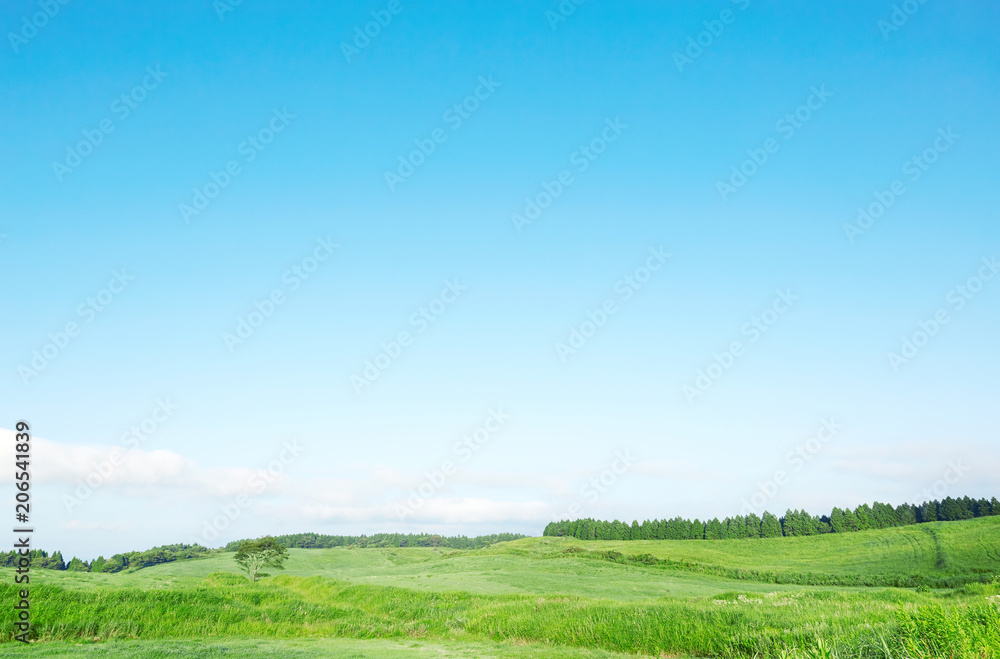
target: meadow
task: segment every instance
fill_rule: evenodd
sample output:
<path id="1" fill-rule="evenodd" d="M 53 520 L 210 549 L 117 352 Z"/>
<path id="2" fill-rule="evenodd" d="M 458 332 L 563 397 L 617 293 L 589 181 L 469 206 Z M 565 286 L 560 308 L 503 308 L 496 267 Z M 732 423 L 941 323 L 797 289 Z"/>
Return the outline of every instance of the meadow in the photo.
<path id="1" fill-rule="evenodd" d="M 163 564 L 132 572 L 110 574 L 41 570 L 32 572 L 32 612 L 36 642 L 27 647 L 13 641 L 11 608 L 0 609 L 0 656 L 165 656 L 524 657 L 913 657 L 1000 657 L 1000 517 L 835 535 L 711 541 L 586 541 L 556 537 L 526 538 L 475 550 L 432 548 L 371 548 L 291 549 L 287 569 L 253 584 L 239 573 L 230 553 Z M 5 569 L 0 598 L 14 599 L 13 575 Z"/>

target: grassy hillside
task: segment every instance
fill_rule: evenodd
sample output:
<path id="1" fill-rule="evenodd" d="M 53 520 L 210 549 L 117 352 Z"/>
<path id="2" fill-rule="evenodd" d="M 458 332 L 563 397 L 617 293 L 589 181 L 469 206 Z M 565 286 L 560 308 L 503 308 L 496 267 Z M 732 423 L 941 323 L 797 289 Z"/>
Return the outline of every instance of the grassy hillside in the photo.
<path id="1" fill-rule="evenodd" d="M 695 569 L 706 566 L 717 567 L 734 576 L 744 571 L 743 578 L 772 581 L 776 577 L 785 583 L 855 585 L 909 585 L 954 586 L 971 581 L 987 580 L 1000 573 L 1000 516 L 957 522 L 942 522 L 846 534 L 831 534 L 801 537 L 707 541 L 582 541 L 572 538 L 528 538 L 504 544 L 500 551 L 512 552 L 521 551 L 534 556 L 563 552 L 570 548 L 581 548 L 595 556 L 601 552 L 616 551 L 626 556 L 644 554 L 681 564 L 673 567 Z"/>
<path id="2" fill-rule="evenodd" d="M 792 589 L 796 586 L 741 582 L 709 575 L 666 573 L 655 568 L 593 561 L 570 555 L 559 555 L 556 563 L 547 555 L 523 556 L 516 552 L 473 552 L 453 553 L 419 549 L 353 550 L 338 548 L 313 550 L 291 549 L 284 574 L 295 576 L 322 576 L 358 584 L 394 586 L 420 591 L 462 591 L 480 594 L 551 594 L 618 599 L 639 599 L 668 596 L 678 597 L 707 596 L 726 590 L 739 589 L 749 592 L 767 592 Z M 163 564 L 129 574 L 111 575 L 47 571 L 39 576 L 47 583 L 66 588 L 89 588 L 97 584 L 118 584 L 146 588 L 164 588 L 219 572 L 234 572 L 236 568 L 231 553 L 204 559 Z"/>
<path id="3" fill-rule="evenodd" d="M 364 584 L 398 586 L 420 590 L 462 590 L 483 594 L 556 593 L 588 597 L 637 598 L 667 596 L 705 596 L 721 590 L 739 589 L 762 592 L 802 585 L 892 585 L 914 578 L 916 585 L 954 586 L 1000 575 L 1000 516 L 960 522 L 945 522 L 849 534 L 767 539 L 707 541 L 601 541 L 583 542 L 570 538 L 529 538 L 501 544 L 492 549 L 460 551 L 437 548 L 346 549 L 291 549 L 285 575 L 322 576 Z M 37 571 L 37 578 L 64 587 L 89 587 L 96 584 L 128 584 L 141 587 L 163 587 L 184 577 L 204 577 L 214 572 L 235 570 L 231 552 L 202 559 L 165 563 L 128 574 L 94 574 L 60 571 Z M 594 564 L 594 558 L 604 558 L 607 551 L 619 551 L 624 558 L 644 554 L 671 561 L 672 571 L 646 565 Z M 577 547 L 590 553 L 565 553 Z"/>
<path id="4" fill-rule="evenodd" d="M 922 593 L 913 589 L 815 586 L 724 578 L 702 567 L 794 575 L 820 574 L 851 581 L 919 574 L 926 581 L 999 573 L 1000 521 L 992 518 L 914 528 L 901 528 L 839 536 L 705 542 L 640 541 L 583 543 L 592 554 L 567 553 L 579 540 L 555 538 L 524 539 L 482 550 L 458 551 L 431 548 L 291 550 L 287 571 L 253 584 L 239 574 L 230 554 L 154 566 L 131 574 L 100 574 L 42 571 L 33 573 L 32 602 L 35 628 L 43 642 L 26 649 L 30 655 L 53 656 L 72 648 L 100 653 L 108 641 L 141 640 L 119 648 L 136 656 L 175 656 L 184 639 L 204 639 L 205 654 L 184 656 L 253 656 L 262 640 L 233 645 L 226 639 L 271 639 L 285 656 L 495 656 L 500 657 L 611 656 L 587 651 L 657 656 L 778 657 L 808 656 L 865 657 L 1000 657 L 1000 581 Z M 670 569 L 607 559 L 605 552 L 644 553 L 674 562 Z M 0 607 L 0 639 L 11 640 L 12 611 Z M 13 599 L 12 574 L 0 581 L 0 598 Z M 329 637 L 362 639 L 336 647 L 323 645 Z M 816 654 L 819 642 L 833 647 L 835 655 Z M 96 636 L 102 641 L 93 646 L 71 645 Z"/>

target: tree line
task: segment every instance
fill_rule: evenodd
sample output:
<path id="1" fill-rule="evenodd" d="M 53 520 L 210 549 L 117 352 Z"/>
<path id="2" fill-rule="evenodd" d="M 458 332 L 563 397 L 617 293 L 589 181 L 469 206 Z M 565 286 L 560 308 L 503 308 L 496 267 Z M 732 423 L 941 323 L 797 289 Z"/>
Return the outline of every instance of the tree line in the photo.
<path id="1" fill-rule="evenodd" d="M 185 559 L 202 557 L 215 552 L 199 545 L 174 544 L 156 547 L 141 552 L 137 551 L 115 554 L 107 560 L 102 555 L 90 562 L 74 557 L 67 564 L 59 550 L 50 554 L 43 550 L 29 550 L 31 568 L 91 572 L 113 573 L 131 569 L 135 570 L 162 563 Z M 20 556 L 14 551 L 5 554 L 0 552 L 0 566 L 15 567 Z"/>
<path id="2" fill-rule="evenodd" d="M 681 518 L 648 520 L 641 522 L 604 521 L 589 519 L 567 520 L 549 523 L 544 529 L 543 536 L 566 536 L 584 540 L 697 539 L 702 540 L 804 536 L 828 533 L 843 533 L 910 525 L 936 521 L 952 521 L 1000 515 L 1000 502 L 995 496 L 992 500 L 948 497 L 941 501 L 936 500 L 917 505 L 905 503 L 895 507 L 877 502 L 859 505 L 855 510 L 834 507 L 830 515 L 816 516 L 801 510 L 789 510 L 780 518 L 766 511 L 760 517 L 754 513 L 703 522 L 698 519 L 690 520 Z"/>
<path id="3" fill-rule="evenodd" d="M 479 536 L 472 538 L 464 536 L 453 536 L 449 537 L 433 534 L 402 534 L 384 533 L 358 536 L 324 535 L 313 533 L 300 533 L 273 537 L 277 542 L 289 548 L 323 548 L 355 546 L 360 548 L 397 547 L 443 547 L 455 549 L 476 549 L 498 543 L 528 537 L 520 534 L 503 533 Z M 229 542 L 225 547 L 224 551 L 236 551 L 244 540 Z"/>
<path id="4" fill-rule="evenodd" d="M 222 550 L 212 550 L 200 545 L 175 544 L 156 547 L 143 551 L 135 551 L 115 554 L 106 560 L 102 555 L 92 561 L 88 561 L 74 557 L 67 563 L 60 551 L 50 552 L 36 549 L 28 551 L 32 568 L 90 572 L 112 573 L 135 570 L 163 563 L 212 555 L 221 551 L 230 552 L 237 551 L 243 540 L 229 542 Z M 275 537 L 276 541 L 287 547 L 300 548 L 321 548 L 351 546 L 363 548 L 374 547 L 443 547 L 455 549 L 475 549 L 501 542 L 527 537 L 520 534 L 503 533 L 473 537 L 459 536 L 448 537 L 432 534 L 379 534 L 355 536 L 323 535 L 312 533 L 301 533 Z M 14 550 L 6 553 L 0 552 L 0 567 L 17 567 L 19 556 Z"/>

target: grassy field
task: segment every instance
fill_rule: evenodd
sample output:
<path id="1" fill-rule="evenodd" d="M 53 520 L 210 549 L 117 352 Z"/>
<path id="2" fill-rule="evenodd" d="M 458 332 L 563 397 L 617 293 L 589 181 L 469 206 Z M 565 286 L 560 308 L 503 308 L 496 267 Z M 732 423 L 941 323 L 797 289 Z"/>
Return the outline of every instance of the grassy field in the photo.
<path id="1" fill-rule="evenodd" d="M 744 571 L 757 573 L 757 580 L 804 584 L 861 585 L 922 585 L 950 587 L 1000 574 L 1000 517 L 988 517 L 962 522 L 940 522 L 858 533 L 729 541 L 618 541 L 586 542 L 571 538 L 528 538 L 504 544 L 504 551 L 548 552 L 563 551 L 570 547 L 603 551 L 617 551 L 626 555 L 646 554 L 680 564 L 673 567 L 697 571 L 706 567 L 717 567 L 733 575 Z"/>
<path id="2" fill-rule="evenodd" d="M 479 594 L 550 594 L 623 600 L 674 597 L 708 596 L 724 590 L 736 589 L 758 593 L 792 589 L 796 586 L 733 580 L 703 574 L 667 572 L 658 568 L 596 561 L 558 553 L 559 541 L 547 544 L 545 550 L 526 557 L 520 550 L 483 550 L 459 553 L 416 548 L 390 549 L 292 549 L 283 574 L 295 576 L 321 576 L 358 584 L 394 586 L 425 592 L 461 591 Z M 117 584 L 143 588 L 167 588 L 194 578 L 204 578 L 213 573 L 235 571 L 231 553 L 198 560 L 162 564 L 133 573 L 111 575 L 48 571 L 40 573 L 45 582 L 65 588 L 90 588 L 99 584 Z"/>
<path id="3" fill-rule="evenodd" d="M 230 554 L 160 565 L 124 575 L 34 571 L 31 607 L 39 641 L 27 648 L 10 642 L 12 617 L 9 607 L 0 608 L 0 655 L 51 656 L 272 656 L 410 656 L 583 657 L 636 656 L 801 657 L 1000 657 L 1000 581 L 977 583 L 1000 573 L 1000 517 L 842 535 L 760 540 L 592 542 L 558 538 L 529 538 L 469 552 L 427 548 L 291 550 L 286 571 L 253 584 L 238 574 Z M 915 577 L 924 583 L 959 585 L 941 589 L 860 586 Z M 0 584 L 1 597 L 13 600 L 12 574 Z"/>
<path id="4" fill-rule="evenodd" d="M 0 656 L 21 656 L 42 659 L 67 659 L 74 658 L 95 659 L 220 659 L 308 659 L 331 658 L 356 659 L 476 659 L 487 658 L 534 659 L 625 659 L 628 655 L 581 648 L 483 643 L 433 643 L 404 640 L 361 640 L 348 638 L 255 640 L 205 638 L 196 640 L 115 641 L 103 643 L 58 642 L 33 644 L 24 648 L 0 648 Z"/>

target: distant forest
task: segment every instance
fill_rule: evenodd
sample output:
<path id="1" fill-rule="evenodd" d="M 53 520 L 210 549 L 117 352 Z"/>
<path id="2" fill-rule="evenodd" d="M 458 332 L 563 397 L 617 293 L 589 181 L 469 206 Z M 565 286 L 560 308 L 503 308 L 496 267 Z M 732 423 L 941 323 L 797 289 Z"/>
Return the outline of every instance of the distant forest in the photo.
<path id="1" fill-rule="evenodd" d="M 323 535 L 312 533 L 302 533 L 289 535 L 276 536 L 276 540 L 290 548 L 326 548 L 346 546 L 353 546 L 361 548 L 396 547 L 443 547 L 455 549 L 476 549 L 498 543 L 528 537 L 520 534 L 503 533 L 473 537 L 457 536 L 447 537 L 438 535 L 420 534 L 379 534 L 355 536 Z M 241 541 L 232 541 L 225 546 L 225 551 L 235 551 Z"/>
<path id="2" fill-rule="evenodd" d="M 936 521 L 952 521 L 1000 515 L 1000 501 L 994 496 L 992 500 L 948 497 L 941 501 L 930 501 L 920 505 L 902 504 L 896 507 L 876 502 L 872 505 L 862 504 L 854 510 L 834 508 L 829 516 L 814 516 L 803 510 L 789 510 L 780 518 L 766 511 L 760 517 L 753 513 L 727 518 L 721 521 L 717 518 L 705 522 L 678 517 L 668 520 L 647 520 L 643 522 L 600 521 L 592 519 L 552 522 L 544 528 L 543 536 L 565 536 L 585 540 L 603 540 L 690 539 L 703 540 L 805 536 L 829 533 L 842 533 L 911 525 Z"/>
<path id="3" fill-rule="evenodd" d="M 111 573 L 139 569 L 162 563 L 205 556 L 215 552 L 199 545 L 174 544 L 157 547 L 141 552 L 137 551 L 116 554 L 106 560 L 102 555 L 90 563 L 75 557 L 66 563 L 60 551 L 56 551 L 50 555 L 45 550 L 30 550 L 31 569 L 46 569 Z M 12 551 L 5 554 L 0 552 L 0 567 L 15 567 L 18 563 L 19 555 Z"/>
<path id="4" fill-rule="evenodd" d="M 136 551 L 116 554 L 106 560 L 102 555 L 91 562 L 74 557 L 67 563 L 60 551 L 30 550 L 31 569 L 46 569 L 111 573 L 136 570 L 158 564 L 186 559 L 199 558 L 219 553 L 235 551 L 241 540 L 228 543 L 223 549 L 211 549 L 198 545 L 175 544 L 157 547 L 144 551 Z M 275 537 L 285 546 L 295 548 L 323 548 L 343 546 L 368 547 L 443 547 L 455 549 L 476 549 L 496 543 L 528 537 L 520 534 L 503 533 L 469 538 L 465 536 L 446 537 L 428 534 L 376 534 L 369 536 L 335 536 L 312 533 L 303 533 Z M 17 567 L 19 556 L 15 551 L 5 553 L 0 552 L 0 567 Z"/>

